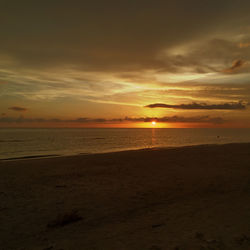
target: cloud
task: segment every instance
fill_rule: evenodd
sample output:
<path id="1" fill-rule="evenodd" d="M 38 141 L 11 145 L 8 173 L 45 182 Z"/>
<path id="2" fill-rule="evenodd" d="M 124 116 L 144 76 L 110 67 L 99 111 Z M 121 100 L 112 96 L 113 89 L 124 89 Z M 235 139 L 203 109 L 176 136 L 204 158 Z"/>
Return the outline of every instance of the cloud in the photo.
<path id="1" fill-rule="evenodd" d="M 241 43 L 239 44 L 239 48 L 246 48 L 250 47 L 250 42 L 246 42 L 248 43 Z"/>
<path id="2" fill-rule="evenodd" d="M 27 111 L 27 108 L 16 106 L 11 106 L 13 107 L 9 107 L 8 109 L 13 111 L 22 112 Z"/>
<path id="3" fill-rule="evenodd" d="M 17 118 L 13 117 L 0 117 L 0 123 L 67 123 L 77 123 L 81 124 L 92 123 L 118 123 L 135 122 L 133 123 L 142 122 L 149 122 L 156 121 L 164 123 L 207 123 L 218 124 L 223 123 L 226 121 L 224 119 L 220 117 L 200 116 L 190 116 L 192 117 L 177 116 L 153 117 L 130 117 L 110 119 L 100 118 L 93 119 L 84 117 L 85 118 L 69 119 L 61 119 L 53 118 L 55 119 L 33 118 L 25 118 L 21 116 Z"/>
<path id="4" fill-rule="evenodd" d="M 136 118 L 129 118 L 127 117 L 123 120 L 127 121 L 138 122 L 150 122 L 154 121 L 166 123 L 212 123 L 217 124 L 224 123 L 225 121 L 223 118 L 219 117 L 201 116 L 183 117 L 185 116 L 167 116 L 163 117 L 159 117 L 161 118 L 154 117 Z"/>
<path id="5" fill-rule="evenodd" d="M 160 122 L 168 122 L 175 123 L 173 122 L 180 123 L 212 123 L 217 124 L 224 123 L 225 121 L 223 118 L 219 117 L 201 116 L 186 117 L 178 116 L 174 116 L 170 117 L 165 117 L 157 119 L 156 120 Z"/>
<path id="6" fill-rule="evenodd" d="M 96 1 L 60 1 L 60 7 L 58 1 L 52 2 L 44 1 L 40 3 L 29 2 L 29 4 L 24 4 L 17 0 L 9 2 L 5 0 L 0 11 L 1 21 L 0 25 L 1 53 L 12 59 L 17 63 L 17 67 L 33 67 L 43 68 L 56 67 L 64 65 L 76 65 L 87 71 L 103 71 L 107 70 L 118 71 L 145 69 L 162 69 L 166 64 L 157 58 L 158 53 L 165 49 L 202 37 L 213 32 L 214 28 L 219 29 L 222 33 L 229 29 L 234 30 L 240 26 L 232 19 L 232 15 L 238 20 L 248 21 L 249 1 L 243 0 L 240 5 L 230 0 L 226 4 L 222 1 L 211 0 L 207 1 L 191 0 L 187 2 L 182 0 L 170 1 L 156 1 L 151 0 L 143 1 L 139 0 L 127 1 L 108 0 L 104 2 L 99 1 L 97 6 Z"/>
<path id="7" fill-rule="evenodd" d="M 191 43 L 177 45 L 173 47 L 166 49 L 160 57 L 165 66 L 158 70 L 164 72 L 180 73 L 178 74 L 185 73 L 200 74 L 200 76 L 209 73 L 240 73 L 249 72 L 249 67 L 243 67 L 250 59 L 250 50 L 244 50 L 240 48 L 238 42 L 228 38 L 229 37 L 219 38 L 215 35 L 213 38 L 201 40 L 195 39 Z M 232 63 L 230 67 L 227 66 Z M 239 37 L 238 40 L 242 40 Z"/>
<path id="8" fill-rule="evenodd" d="M 230 68 L 224 69 L 223 72 L 226 73 L 235 73 L 233 72 L 237 71 L 243 67 L 247 62 L 241 59 L 237 59 L 239 60 L 235 60 Z"/>
<path id="9" fill-rule="evenodd" d="M 245 110 L 246 108 L 246 107 L 242 102 L 232 103 L 217 104 L 213 104 L 199 103 L 194 102 L 190 104 L 183 104 L 173 105 L 160 103 L 150 104 L 144 107 L 151 108 L 170 108 L 174 109 L 193 110 Z"/>
<path id="10" fill-rule="evenodd" d="M 62 118 L 71 115 L 78 116 L 95 117 L 99 114 L 114 116 L 127 114 L 131 116 L 146 112 L 141 106 L 155 102 L 180 103 L 202 102 L 209 103 L 224 103 L 241 100 L 250 101 L 249 78 L 249 68 L 246 62 L 250 62 L 250 51 L 247 47 L 249 40 L 249 32 L 246 28 L 250 22 L 250 1 L 242 0 L 240 5 L 234 0 L 222 1 L 215 0 L 205 1 L 195 0 L 185 1 L 181 0 L 171 1 L 136 0 L 132 1 L 111 0 L 103 1 L 40 1 L 36 2 L 15 0 L 11 1 L 3 0 L 0 10 L 1 21 L 0 26 L 0 102 L 1 112 L 6 112 L 6 108 L 16 103 L 15 100 L 20 100 L 19 104 L 29 107 L 36 106 L 36 110 L 44 117 L 52 117 L 55 113 Z M 201 83 L 197 87 L 192 85 L 194 81 Z M 188 82 L 184 89 L 181 82 Z M 233 89 L 227 84 L 234 83 Z M 242 74 L 227 74 L 236 72 Z M 243 117 L 247 112 L 241 112 Z M 74 105 L 74 112 L 70 110 Z M 134 105 L 125 107 L 121 105 Z M 247 83 L 242 88 L 242 83 Z M 14 110 L 20 112 L 25 110 Z"/>

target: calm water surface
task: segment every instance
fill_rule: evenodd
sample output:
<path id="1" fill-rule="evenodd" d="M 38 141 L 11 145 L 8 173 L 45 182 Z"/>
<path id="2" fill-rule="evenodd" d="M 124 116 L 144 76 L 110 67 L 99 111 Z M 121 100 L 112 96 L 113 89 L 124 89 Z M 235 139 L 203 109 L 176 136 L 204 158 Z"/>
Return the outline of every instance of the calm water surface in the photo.
<path id="1" fill-rule="evenodd" d="M 205 144 L 219 144 L 237 142 L 250 142 L 250 129 L 116 129 L 85 129 L 0 129 L 0 159 L 20 157 L 30 156 L 59 155 L 71 155 L 83 153 L 96 153 L 118 151 L 132 149 L 136 149 L 158 147 L 166 147 Z"/>

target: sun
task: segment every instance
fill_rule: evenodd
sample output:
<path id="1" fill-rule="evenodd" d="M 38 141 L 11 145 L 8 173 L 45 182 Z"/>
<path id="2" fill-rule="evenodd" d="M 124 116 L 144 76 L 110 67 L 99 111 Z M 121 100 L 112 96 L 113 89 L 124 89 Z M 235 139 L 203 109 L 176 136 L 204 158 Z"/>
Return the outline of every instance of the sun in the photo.
<path id="1" fill-rule="evenodd" d="M 152 121 L 152 125 L 156 125 L 156 121 Z"/>

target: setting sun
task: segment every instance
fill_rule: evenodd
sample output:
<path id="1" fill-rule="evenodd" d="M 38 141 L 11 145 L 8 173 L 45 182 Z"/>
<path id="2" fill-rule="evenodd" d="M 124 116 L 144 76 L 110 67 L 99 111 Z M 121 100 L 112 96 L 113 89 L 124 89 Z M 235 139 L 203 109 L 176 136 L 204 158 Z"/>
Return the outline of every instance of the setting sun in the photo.
<path id="1" fill-rule="evenodd" d="M 156 125 L 156 121 L 152 121 L 152 125 Z"/>

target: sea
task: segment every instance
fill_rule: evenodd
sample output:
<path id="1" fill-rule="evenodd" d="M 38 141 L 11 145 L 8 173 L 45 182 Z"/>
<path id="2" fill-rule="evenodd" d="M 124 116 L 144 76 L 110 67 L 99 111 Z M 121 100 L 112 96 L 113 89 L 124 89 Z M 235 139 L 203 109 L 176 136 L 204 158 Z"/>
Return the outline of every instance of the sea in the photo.
<path id="1" fill-rule="evenodd" d="M 190 145 L 211 144 L 222 144 L 231 143 L 250 142 L 250 129 L 200 128 L 48 128 L 34 128 L 30 129 L 26 128 L 0 128 L 0 159 L 10 159 L 34 157 L 43 157 L 67 155 L 88 154 L 109 152 L 129 150 L 149 148 L 168 147 L 177 147 Z"/>

